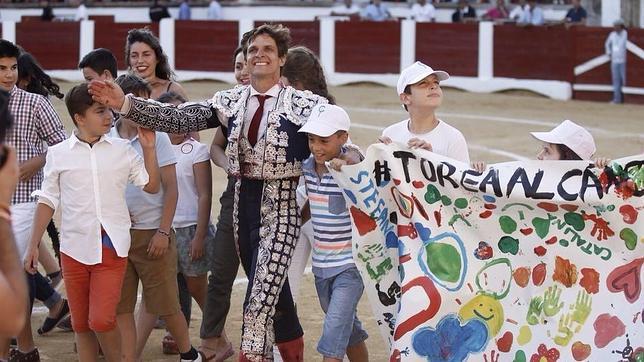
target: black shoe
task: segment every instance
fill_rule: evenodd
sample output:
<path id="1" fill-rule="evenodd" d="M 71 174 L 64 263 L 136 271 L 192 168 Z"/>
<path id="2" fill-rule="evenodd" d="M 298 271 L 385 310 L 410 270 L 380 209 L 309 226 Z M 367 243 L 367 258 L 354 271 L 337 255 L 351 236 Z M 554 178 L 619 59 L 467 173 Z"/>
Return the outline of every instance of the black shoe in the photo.
<path id="1" fill-rule="evenodd" d="M 71 315 L 69 315 L 63 319 L 57 324 L 57 328 L 61 329 L 62 331 L 69 332 L 73 332 L 73 328 L 71 322 Z"/>
<path id="2" fill-rule="evenodd" d="M 68 303 L 66 299 L 63 299 L 63 305 L 60 312 L 57 316 L 53 318 L 47 317 L 44 321 L 42 325 L 37 331 L 40 336 L 47 333 L 54 329 L 59 322 L 68 315 L 70 311 Z"/>

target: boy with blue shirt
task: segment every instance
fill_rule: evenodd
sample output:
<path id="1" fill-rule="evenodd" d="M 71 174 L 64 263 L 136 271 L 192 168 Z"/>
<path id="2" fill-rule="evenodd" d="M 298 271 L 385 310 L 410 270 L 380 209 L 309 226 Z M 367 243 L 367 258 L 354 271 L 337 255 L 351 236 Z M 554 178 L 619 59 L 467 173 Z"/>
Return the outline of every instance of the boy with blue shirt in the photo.
<path id="1" fill-rule="evenodd" d="M 351 160 L 349 149 L 357 147 L 347 144 L 350 121 L 346 111 L 335 105 L 315 105 L 307 122 L 299 131 L 307 134 L 311 156 L 303 162 L 303 172 L 309 203 L 309 212 L 303 211 L 303 223 L 309 216 L 312 220 L 314 236 L 312 266 L 317 291 L 321 306 L 325 314 L 323 332 L 317 347 L 318 352 L 323 355 L 323 361 L 343 361 L 345 352 L 350 361 L 368 361 L 368 353 L 365 341 L 368 336 L 357 317 L 357 306 L 364 288 L 363 281 L 352 259 L 352 231 L 350 215 L 341 190 L 327 169 L 327 162 L 335 169 L 349 163 L 355 163 L 359 160 Z"/>

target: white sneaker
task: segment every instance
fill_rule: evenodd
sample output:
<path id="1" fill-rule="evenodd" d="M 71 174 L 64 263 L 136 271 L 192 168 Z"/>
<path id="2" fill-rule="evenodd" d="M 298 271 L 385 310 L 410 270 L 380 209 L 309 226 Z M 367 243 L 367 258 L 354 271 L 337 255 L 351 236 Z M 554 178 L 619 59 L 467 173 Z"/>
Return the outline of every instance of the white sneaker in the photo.
<path id="1" fill-rule="evenodd" d="M 196 359 L 192 360 L 188 359 L 181 359 L 180 357 L 180 362 L 203 362 L 205 358 L 202 352 L 197 350 L 197 354 L 198 354 Z"/>

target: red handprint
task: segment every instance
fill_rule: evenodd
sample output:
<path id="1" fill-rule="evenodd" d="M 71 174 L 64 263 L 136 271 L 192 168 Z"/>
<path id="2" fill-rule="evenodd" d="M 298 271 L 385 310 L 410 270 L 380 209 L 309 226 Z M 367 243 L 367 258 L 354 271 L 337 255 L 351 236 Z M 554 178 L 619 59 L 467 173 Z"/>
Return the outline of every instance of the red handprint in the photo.
<path id="1" fill-rule="evenodd" d="M 605 220 L 598 216 L 594 214 L 587 214 L 583 213 L 582 215 L 584 220 L 591 220 L 594 224 L 593 228 L 591 231 L 591 235 L 596 237 L 598 241 L 605 240 L 609 237 L 614 236 L 614 231 L 610 228 Z"/>

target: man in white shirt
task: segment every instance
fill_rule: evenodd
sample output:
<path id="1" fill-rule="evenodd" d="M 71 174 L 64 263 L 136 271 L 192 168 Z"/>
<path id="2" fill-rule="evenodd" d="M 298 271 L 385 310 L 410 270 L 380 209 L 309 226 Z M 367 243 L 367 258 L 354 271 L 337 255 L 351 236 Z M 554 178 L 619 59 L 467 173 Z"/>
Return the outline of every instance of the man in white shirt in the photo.
<path id="1" fill-rule="evenodd" d="M 528 5 L 526 4 L 526 0 L 519 0 L 519 2 L 512 10 L 507 17 L 511 20 L 518 22 L 522 20 L 524 16 L 524 11 L 525 13 L 528 9 Z"/>
<path id="2" fill-rule="evenodd" d="M 88 20 L 88 13 L 87 8 L 85 4 L 85 0 L 81 1 L 75 15 L 75 21 L 79 21 Z"/>
<path id="3" fill-rule="evenodd" d="M 605 43 L 605 48 L 606 54 L 611 58 L 611 67 L 613 90 L 613 96 L 612 103 L 623 103 L 623 97 L 622 88 L 625 84 L 626 78 L 626 58 L 627 52 L 626 48 L 628 40 L 624 22 L 621 18 L 614 22 L 614 29 L 609 35 Z"/>
<path id="4" fill-rule="evenodd" d="M 518 22 L 519 24 L 524 25 L 528 25 L 539 26 L 544 24 L 544 18 L 543 11 L 537 4 L 536 0 L 529 0 L 528 4 L 524 10 L 522 18 Z"/>
<path id="5" fill-rule="evenodd" d="M 469 165 L 470 161 L 466 140 L 460 131 L 436 117 L 435 112 L 442 102 L 443 95 L 439 82 L 449 79 L 449 75 L 444 71 L 436 70 L 418 61 L 402 71 L 397 84 L 397 90 L 401 102 L 409 114 L 410 118 L 394 124 L 386 128 L 383 132 L 380 141 L 386 144 L 393 142 L 405 144 L 410 148 L 421 148 L 459 161 Z"/>
<path id="6" fill-rule="evenodd" d="M 338 5 L 332 8 L 330 15 L 335 16 L 358 16 L 361 10 L 360 7 L 355 4 L 354 5 L 352 0 L 344 0 L 343 4 Z"/>
<path id="7" fill-rule="evenodd" d="M 207 15 L 207 19 L 210 20 L 222 20 L 222 11 L 221 6 L 218 2 L 217 0 L 212 0 L 209 5 Z"/>
<path id="8" fill-rule="evenodd" d="M 411 11 L 411 18 L 417 22 L 435 22 L 435 11 L 436 13 L 435 7 L 431 4 L 426 1 L 428 0 L 418 0 L 418 2 L 412 6 Z"/>
<path id="9" fill-rule="evenodd" d="M 143 160 L 127 142 L 105 136 L 112 124 L 112 114 L 108 108 L 92 101 L 87 89 L 87 84 L 80 84 L 67 93 L 66 104 L 77 130 L 70 138 L 49 148 L 45 168 L 45 177 L 40 190 L 34 192 L 38 199 L 29 246 L 24 264 L 25 270 L 32 274 L 36 272 L 38 260 L 38 245 L 47 226 L 57 208 L 61 208 L 61 259 L 65 285 L 69 302 L 80 360 L 96 360 L 98 353 L 97 337 L 107 360 L 114 361 L 121 359 L 121 344 L 119 331 L 116 327 L 116 309 L 127 264 L 127 257 L 130 244 L 130 219 L 124 195 L 128 182 L 150 193 L 158 193 L 160 180 L 155 150 L 155 132 L 139 129 L 139 136 L 143 150 Z"/>

